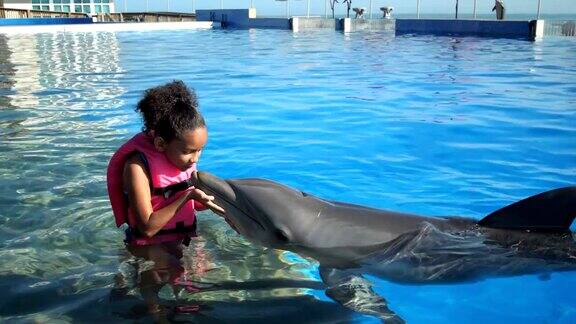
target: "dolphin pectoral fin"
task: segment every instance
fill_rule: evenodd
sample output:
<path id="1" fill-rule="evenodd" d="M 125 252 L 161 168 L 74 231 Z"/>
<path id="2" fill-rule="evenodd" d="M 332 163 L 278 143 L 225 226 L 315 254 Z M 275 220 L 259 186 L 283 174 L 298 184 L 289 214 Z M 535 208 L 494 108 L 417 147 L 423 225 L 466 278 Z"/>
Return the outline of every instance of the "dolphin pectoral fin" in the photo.
<path id="1" fill-rule="evenodd" d="M 576 215 L 576 187 L 573 186 L 547 191 L 519 201 L 498 210 L 490 214 L 477 223 L 481 226 L 493 228 L 558 232 L 568 231 Z"/>
<path id="2" fill-rule="evenodd" d="M 377 317 L 381 319 L 386 324 L 390 323 L 397 324 L 405 323 L 405 321 L 388 307 L 387 301 L 373 290 L 370 282 L 361 276 L 344 270 L 320 267 L 320 275 L 327 286 L 326 295 L 343 306 L 360 313 Z"/>

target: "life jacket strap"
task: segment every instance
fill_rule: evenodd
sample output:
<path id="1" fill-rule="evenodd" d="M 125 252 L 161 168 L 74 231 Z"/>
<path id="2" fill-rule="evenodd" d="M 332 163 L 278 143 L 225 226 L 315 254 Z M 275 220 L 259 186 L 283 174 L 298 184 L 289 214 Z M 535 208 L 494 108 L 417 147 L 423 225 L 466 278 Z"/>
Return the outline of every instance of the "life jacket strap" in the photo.
<path id="1" fill-rule="evenodd" d="M 162 196 L 166 199 L 170 198 L 173 195 L 178 192 L 186 190 L 194 186 L 192 178 L 189 178 L 179 183 L 173 184 L 166 187 L 158 188 L 154 188 L 152 189 L 152 193 L 153 195 Z"/>

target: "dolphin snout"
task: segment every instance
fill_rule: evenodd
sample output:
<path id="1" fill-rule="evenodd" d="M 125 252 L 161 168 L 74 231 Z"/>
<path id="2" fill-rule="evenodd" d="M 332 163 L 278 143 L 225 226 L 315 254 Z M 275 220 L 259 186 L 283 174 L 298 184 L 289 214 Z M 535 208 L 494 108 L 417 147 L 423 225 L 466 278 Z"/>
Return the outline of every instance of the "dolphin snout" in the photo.
<path id="1" fill-rule="evenodd" d="M 209 194 L 214 195 L 218 199 L 223 200 L 230 203 L 236 200 L 236 196 L 234 191 L 226 181 L 216 176 L 206 172 L 199 171 L 194 173 L 193 177 L 193 181 L 195 181 L 195 186 Z"/>

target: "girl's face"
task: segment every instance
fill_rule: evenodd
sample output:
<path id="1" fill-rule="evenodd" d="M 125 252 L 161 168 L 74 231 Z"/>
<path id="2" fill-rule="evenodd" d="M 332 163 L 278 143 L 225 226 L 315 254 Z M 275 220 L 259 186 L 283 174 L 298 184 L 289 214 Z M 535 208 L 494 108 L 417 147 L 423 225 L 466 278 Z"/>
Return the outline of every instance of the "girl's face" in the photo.
<path id="1" fill-rule="evenodd" d="M 155 144 L 158 150 L 165 153 L 169 161 L 182 171 L 189 169 L 193 164 L 197 162 L 206 143 L 208 137 L 207 130 L 204 126 L 193 130 L 186 131 L 181 138 L 176 138 L 166 143 L 162 138 L 158 137 L 155 138 Z"/>

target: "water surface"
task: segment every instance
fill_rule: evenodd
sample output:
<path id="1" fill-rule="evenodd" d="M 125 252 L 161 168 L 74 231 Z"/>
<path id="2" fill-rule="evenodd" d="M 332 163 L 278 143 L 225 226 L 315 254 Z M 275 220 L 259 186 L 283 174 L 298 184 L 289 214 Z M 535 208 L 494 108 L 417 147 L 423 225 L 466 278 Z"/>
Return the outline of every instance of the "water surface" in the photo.
<path id="1" fill-rule="evenodd" d="M 138 278 L 135 265 L 146 266 L 125 251 L 122 232 L 115 228 L 105 189 L 105 168 L 113 151 L 142 127 L 134 108 L 144 89 L 179 78 L 196 89 L 211 137 L 198 167 L 224 177 L 261 177 L 279 181 L 324 198 L 427 215 L 461 215 L 479 219 L 495 209 L 538 192 L 573 184 L 576 176 L 576 41 L 567 39 L 530 42 L 520 40 L 418 36 L 395 37 L 386 33 L 341 34 L 326 30 L 302 33 L 274 30 L 211 30 L 193 31 L 66 33 L 0 36 L 0 289 L 0 319 L 11 321 L 60 321 L 65 322 L 152 321 L 136 285 Z M 194 279 L 207 283 L 221 283 L 223 288 L 199 293 L 183 292 L 177 302 L 168 286 L 159 292 L 166 304 L 201 305 L 198 312 L 176 314 L 175 319 L 201 322 L 234 321 L 376 322 L 375 318 L 353 313 L 327 299 L 318 283 L 317 263 L 291 253 L 264 249 L 246 242 L 210 211 L 200 214 L 200 235 L 184 252 L 184 263 Z M 471 284 L 422 286 L 397 285 L 372 277 L 376 289 L 399 315 L 411 323 L 539 322 L 572 323 L 576 320 L 576 273 L 556 273 L 547 280 L 534 276 L 493 279 Z M 283 279 L 285 284 L 273 289 L 270 279 Z M 230 283 L 247 281 L 251 283 L 240 288 Z"/>

